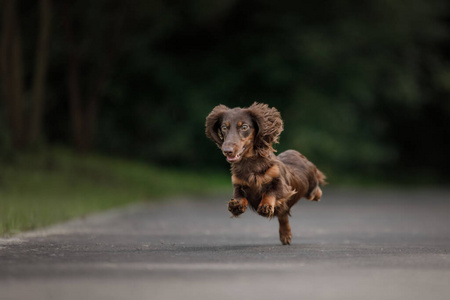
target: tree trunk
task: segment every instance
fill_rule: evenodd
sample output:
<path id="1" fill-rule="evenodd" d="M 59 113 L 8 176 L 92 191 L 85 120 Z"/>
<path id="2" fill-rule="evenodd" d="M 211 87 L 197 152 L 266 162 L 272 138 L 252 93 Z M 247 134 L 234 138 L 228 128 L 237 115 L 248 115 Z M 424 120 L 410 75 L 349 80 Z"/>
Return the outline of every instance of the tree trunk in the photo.
<path id="1" fill-rule="evenodd" d="M 72 127 L 72 133 L 74 144 L 78 152 L 86 152 L 87 148 L 84 137 L 83 122 L 84 116 L 83 118 L 82 102 L 80 89 L 79 76 L 79 59 L 76 55 L 76 53 L 71 53 L 69 58 L 68 71 L 68 91 L 70 114 Z"/>
<path id="2" fill-rule="evenodd" d="M 42 120 L 44 101 L 44 91 L 47 66 L 48 49 L 50 34 L 50 22 L 51 4 L 50 0 L 41 0 L 40 7 L 40 32 L 36 50 L 36 64 L 34 72 L 31 111 L 30 115 L 25 108 L 22 47 L 19 23 L 16 7 L 16 0 L 3 0 L 2 32 L 2 36 L 0 48 L 0 76 L 2 87 L 2 97 L 5 104 L 5 111 L 7 118 L 10 135 L 14 149 L 20 149 L 28 146 L 30 142 L 35 143 L 41 134 Z"/>
<path id="3" fill-rule="evenodd" d="M 4 102 L 6 110 L 6 117 L 8 122 L 8 126 L 12 127 L 13 120 L 12 116 L 8 112 L 12 111 L 12 96 L 13 98 L 12 92 L 10 88 L 12 85 L 12 79 L 10 75 L 10 55 L 12 40 L 12 34 L 14 1 L 8 0 L 4 0 L 3 6 L 2 25 L 2 32 L 0 48 L 0 76 L 2 87 L 2 98 Z"/>
<path id="4" fill-rule="evenodd" d="M 64 14 L 64 24 L 66 32 L 67 44 L 69 48 L 68 67 L 68 75 L 67 79 L 69 104 L 74 145 L 77 151 L 83 153 L 88 152 L 93 146 L 97 126 L 98 108 L 104 86 L 110 72 L 115 55 L 114 47 L 110 47 L 107 52 L 104 60 L 98 63 L 91 71 L 95 80 L 91 88 L 87 88 L 83 91 L 81 79 L 80 68 L 81 61 L 74 35 L 72 24 L 72 19 L 69 13 L 69 4 L 66 4 Z"/>
<path id="5" fill-rule="evenodd" d="M 64 23 L 68 47 L 68 62 L 67 77 L 69 106 L 70 112 L 72 136 L 74 145 L 77 151 L 81 153 L 87 152 L 90 149 L 87 141 L 85 129 L 86 128 L 85 115 L 83 107 L 82 94 L 80 82 L 80 60 L 77 49 L 71 21 L 69 5 L 67 2 L 64 9 Z"/>
<path id="6" fill-rule="evenodd" d="M 16 6 L 15 0 L 4 0 L 3 28 L 2 32 L 1 57 L 1 76 L 3 96 L 13 145 L 16 149 L 24 147 L 26 143 L 25 128 L 25 120 L 23 100 L 23 76 L 22 69 L 23 65 L 22 58 L 22 49 L 19 25 L 17 17 Z"/>
<path id="7" fill-rule="evenodd" d="M 47 70 L 47 66 L 49 47 L 51 28 L 51 0 L 40 0 L 40 30 L 37 43 L 35 67 L 34 73 L 32 93 L 32 108 L 30 117 L 29 140 L 30 144 L 35 144 L 40 137 L 42 126 L 43 112 L 45 92 L 45 81 Z"/>

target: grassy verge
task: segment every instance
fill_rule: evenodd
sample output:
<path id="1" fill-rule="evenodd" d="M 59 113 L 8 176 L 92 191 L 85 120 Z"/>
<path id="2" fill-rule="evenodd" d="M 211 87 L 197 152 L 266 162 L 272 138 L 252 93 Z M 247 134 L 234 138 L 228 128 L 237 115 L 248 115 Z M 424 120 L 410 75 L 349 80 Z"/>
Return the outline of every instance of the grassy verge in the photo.
<path id="1" fill-rule="evenodd" d="M 229 177 L 224 174 L 207 174 L 203 173 L 161 169 L 141 163 L 93 155 L 85 156 L 78 156 L 65 149 L 54 149 L 44 155 L 28 154 L 19 155 L 14 158 L 14 162 L 0 162 L 0 236 L 10 235 L 22 231 L 44 226 L 94 212 L 138 201 L 160 198 L 166 196 L 180 194 L 201 194 L 229 190 L 230 186 Z"/>

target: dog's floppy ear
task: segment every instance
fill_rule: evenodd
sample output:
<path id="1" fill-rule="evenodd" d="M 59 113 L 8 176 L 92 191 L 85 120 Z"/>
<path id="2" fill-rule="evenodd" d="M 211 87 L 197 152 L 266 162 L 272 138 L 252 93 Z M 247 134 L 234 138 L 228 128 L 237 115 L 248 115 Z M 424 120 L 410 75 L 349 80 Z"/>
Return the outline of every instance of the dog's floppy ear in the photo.
<path id="1" fill-rule="evenodd" d="M 248 110 L 254 121 L 257 127 L 257 133 L 255 137 L 255 141 L 254 146 L 260 155 L 264 156 L 268 156 L 267 150 L 274 151 L 272 144 L 274 143 L 278 143 L 279 139 L 279 136 L 283 130 L 283 122 L 280 113 L 275 107 L 269 108 L 268 104 L 264 104 L 255 102 L 248 108 Z"/>
<path id="2" fill-rule="evenodd" d="M 208 116 L 207 116 L 205 125 L 206 129 L 205 130 L 206 136 L 216 143 L 216 145 L 220 148 L 223 143 L 223 138 L 222 134 L 220 130 L 220 127 L 222 119 L 224 113 L 230 109 L 227 106 L 223 105 L 217 105 L 211 112 Z"/>

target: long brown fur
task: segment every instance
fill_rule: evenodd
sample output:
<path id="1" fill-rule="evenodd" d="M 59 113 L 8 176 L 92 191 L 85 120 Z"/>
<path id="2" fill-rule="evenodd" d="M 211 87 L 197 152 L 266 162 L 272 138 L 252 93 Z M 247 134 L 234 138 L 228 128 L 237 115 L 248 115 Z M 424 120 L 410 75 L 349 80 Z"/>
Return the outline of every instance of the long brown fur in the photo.
<path id="1" fill-rule="evenodd" d="M 319 201 L 322 195 L 322 191 L 318 184 L 325 184 L 325 175 L 312 163 L 305 156 L 294 150 L 288 150 L 276 156 L 273 144 L 279 142 L 279 136 L 283 130 L 283 122 L 280 114 L 276 108 L 270 108 L 267 104 L 255 103 L 247 108 L 235 108 L 231 109 L 223 105 L 216 106 L 206 118 L 206 136 L 215 142 L 231 164 L 232 181 L 234 190 L 233 196 L 228 205 L 229 211 L 236 217 L 243 213 L 249 206 L 259 214 L 270 219 L 275 216 L 278 218 L 280 227 L 279 231 L 282 244 L 290 244 L 292 236 L 288 218 L 290 214 L 291 207 L 303 197 L 311 201 Z"/>

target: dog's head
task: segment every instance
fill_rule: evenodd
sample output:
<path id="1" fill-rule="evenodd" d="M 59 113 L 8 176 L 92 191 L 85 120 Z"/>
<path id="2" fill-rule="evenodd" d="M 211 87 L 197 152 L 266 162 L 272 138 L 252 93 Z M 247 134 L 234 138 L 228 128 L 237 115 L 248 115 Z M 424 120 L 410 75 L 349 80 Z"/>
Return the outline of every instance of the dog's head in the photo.
<path id="1" fill-rule="evenodd" d="M 216 106 L 206 119 L 206 136 L 215 142 L 230 163 L 234 163 L 238 162 L 243 158 L 258 155 L 266 157 L 274 151 L 272 144 L 278 142 L 279 136 L 283 129 L 283 123 L 280 114 L 276 108 L 269 108 L 267 104 L 255 103 L 247 108 L 235 108 L 231 109 L 223 105 Z"/>

